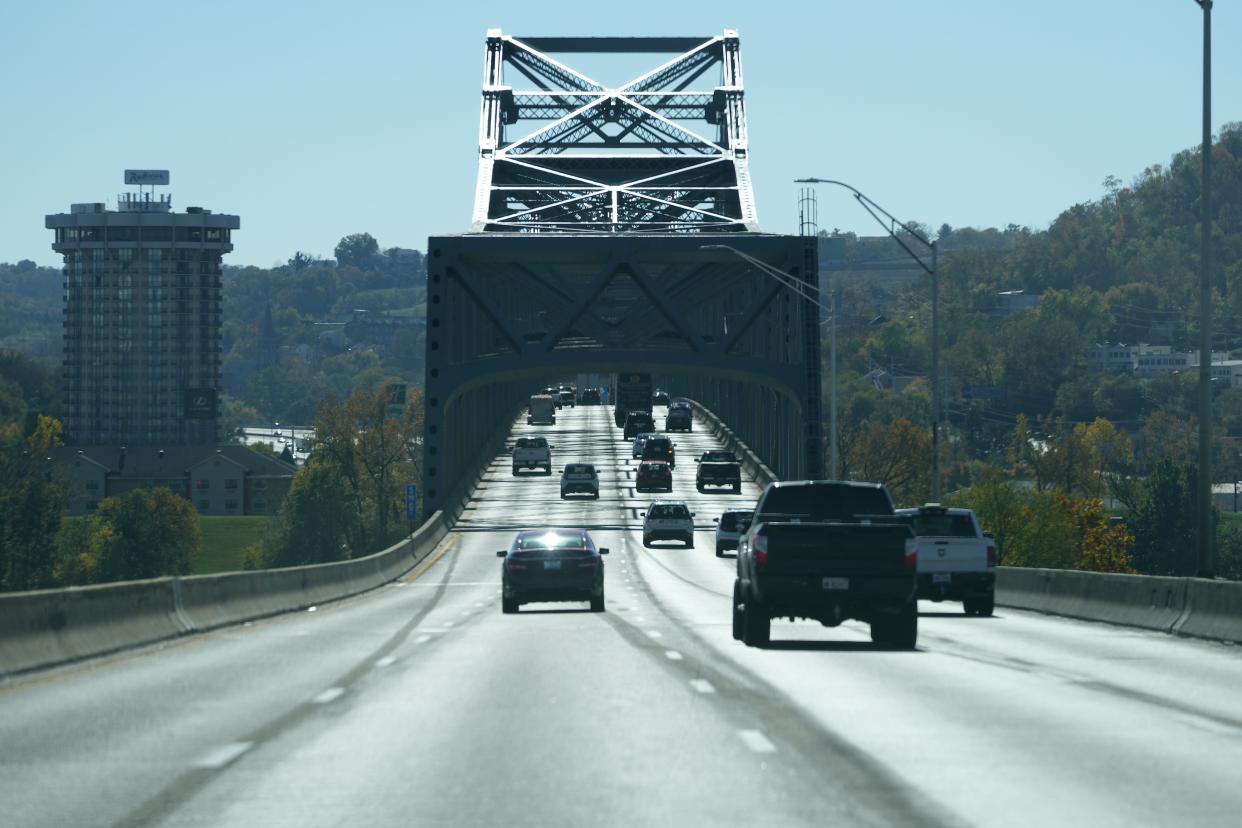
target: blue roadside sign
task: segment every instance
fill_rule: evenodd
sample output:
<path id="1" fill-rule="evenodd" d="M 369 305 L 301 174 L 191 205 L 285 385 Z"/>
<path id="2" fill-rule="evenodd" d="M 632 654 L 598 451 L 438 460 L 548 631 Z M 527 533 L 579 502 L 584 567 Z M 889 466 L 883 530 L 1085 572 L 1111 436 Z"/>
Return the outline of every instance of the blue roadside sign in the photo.
<path id="1" fill-rule="evenodd" d="M 405 509 L 407 521 L 412 522 L 416 520 L 417 508 L 417 493 L 415 484 L 407 484 L 405 491 Z"/>

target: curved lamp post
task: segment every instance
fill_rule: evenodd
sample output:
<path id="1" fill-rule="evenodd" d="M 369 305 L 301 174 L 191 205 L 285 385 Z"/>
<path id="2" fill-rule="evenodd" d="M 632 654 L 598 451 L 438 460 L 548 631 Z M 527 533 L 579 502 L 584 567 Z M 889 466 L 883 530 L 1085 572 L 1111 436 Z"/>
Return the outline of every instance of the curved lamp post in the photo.
<path id="1" fill-rule="evenodd" d="M 931 334 L 932 388 L 933 408 L 931 430 L 932 456 L 931 497 L 934 502 L 939 502 L 941 493 L 939 434 L 939 423 L 941 415 L 938 319 L 938 278 L 937 274 L 938 254 L 937 241 L 931 241 L 907 223 L 901 221 L 853 186 L 841 181 L 810 177 L 795 180 L 795 183 L 828 184 L 842 187 L 850 191 L 858 202 L 931 278 L 932 329 Z M 930 265 L 914 252 L 902 237 L 893 228 L 898 227 L 930 251 Z"/>

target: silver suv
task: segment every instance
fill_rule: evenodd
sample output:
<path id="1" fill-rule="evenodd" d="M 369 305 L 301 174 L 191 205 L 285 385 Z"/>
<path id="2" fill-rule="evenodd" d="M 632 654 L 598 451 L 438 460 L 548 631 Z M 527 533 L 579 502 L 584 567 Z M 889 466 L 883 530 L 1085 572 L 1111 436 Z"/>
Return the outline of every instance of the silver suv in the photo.
<path id="1" fill-rule="evenodd" d="M 741 536 L 747 529 L 754 512 L 750 509 L 728 509 L 719 517 L 712 520 L 717 524 L 715 534 L 715 551 L 717 557 L 722 557 L 725 550 L 731 549 L 736 550 Z"/>
<path id="2" fill-rule="evenodd" d="M 649 546 L 653 540 L 681 540 L 687 548 L 694 548 L 694 529 L 693 518 L 696 514 L 690 511 L 686 503 L 679 500 L 658 500 L 651 503 L 647 510 L 641 513 L 644 519 L 642 531 L 644 546 Z"/>
<path id="3" fill-rule="evenodd" d="M 584 463 L 574 463 L 568 465 L 562 470 L 560 482 L 560 498 L 565 499 L 572 494 L 587 494 L 598 501 L 599 495 L 599 479 L 595 468 L 592 464 Z"/>

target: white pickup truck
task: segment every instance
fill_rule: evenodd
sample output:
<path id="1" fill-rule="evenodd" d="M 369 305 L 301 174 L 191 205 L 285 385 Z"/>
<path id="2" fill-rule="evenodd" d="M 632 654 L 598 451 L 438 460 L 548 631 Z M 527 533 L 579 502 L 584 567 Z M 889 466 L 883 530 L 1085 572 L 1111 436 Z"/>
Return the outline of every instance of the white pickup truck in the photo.
<path id="1" fill-rule="evenodd" d="M 945 507 L 935 504 L 927 504 L 921 507 L 898 509 L 894 513 L 911 527 L 916 537 L 918 597 L 935 601 L 960 600 L 967 615 L 992 616 L 994 608 L 994 595 L 997 554 L 994 541 L 983 533 L 972 509 Z"/>
<path id="2" fill-rule="evenodd" d="M 546 476 L 551 474 L 551 447 L 544 437 L 524 437 L 518 439 L 515 444 L 512 457 L 512 475 L 518 475 L 521 469 L 536 469 L 542 467 Z"/>

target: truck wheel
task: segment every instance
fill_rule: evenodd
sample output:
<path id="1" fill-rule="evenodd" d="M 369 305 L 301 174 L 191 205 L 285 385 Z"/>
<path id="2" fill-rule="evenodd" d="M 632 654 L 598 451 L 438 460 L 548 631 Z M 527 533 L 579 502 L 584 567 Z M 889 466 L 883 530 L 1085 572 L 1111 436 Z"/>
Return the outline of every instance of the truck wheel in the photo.
<path id="1" fill-rule="evenodd" d="M 502 598 L 502 614 L 513 614 L 519 612 L 519 605 L 516 599 Z"/>
<path id="2" fill-rule="evenodd" d="M 684 542 L 686 548 L 690 549 L 694 549 L 694 540 L 693 535 L 688 535 Z"/>
<path id="3" fill-rule="evenodd" d="M 764 647 L 770 642 L 770 626 L 771 620 L 766 613 L 751 600 L 746 600 L 743 612 L 743 640 L 746 645 L 752 647 Z"/>
<path id="4" fill-rule="evenodd" d="M 701 494 L 704 490 L 704 486 L 700 483 L 696 483 L 696 490 Z"/>
<path id="5" fill-rule="evenodd" d="M 515 465 L 512 469 L 512 474 L 516 477 L 519 473 L 519 468 Z"/>
<path id="6" fill-rule="evenodd" d="M 742 640 L 744 627 L 743 620 L 740 580 L 735 579 L 733 590 L 732 623 L 732 635 L 735 640 Z"/>
<path id="7" fill-rule="evenodd" d="M 741 485 L 740 481 L 733 483 L 733 493 L 738 495 L 741 491 Z"/>
<path id="8" fill-rule="evenodd" d="M 592 596 L 590 599 L 590 611 L 594 613 L 600 613 L 605 611 L 605 599 L 604 594 L 601 590 L 600 596 Z"/>
<path id="9" fill-rule="evenodd" d="M 897 649 L 914 649 L 917 641 L 918 618 L 917 601 L 910 603 L 895 615 L 887 615 L 879 616 L 871 622 L 871 636 L 874 643 L 882 647 Z"/>
<path id="10" fill-rule="evenodd" d="M 723 557 L 723 549 L 721 545 L 717 542 L 715 553 L 717 558 Z"/>
<path id="11" fill-rule="evenodd" d="M 977 599 L 974 603 L 974 610 L 976 615 L 983 617 L 992 617 L 994 612 L 994 594 L 990 594 L 985 598 Z"/>

